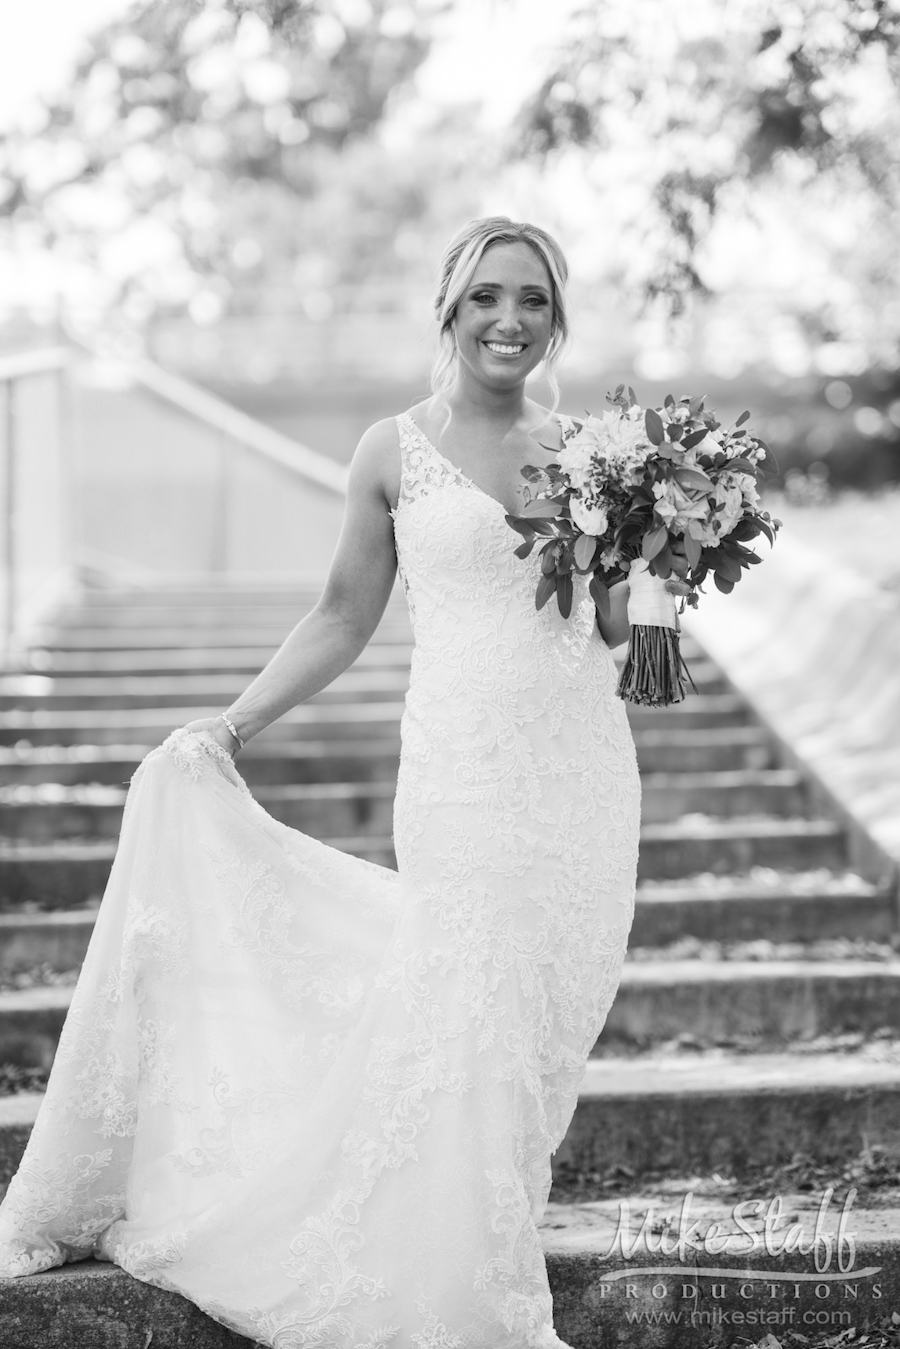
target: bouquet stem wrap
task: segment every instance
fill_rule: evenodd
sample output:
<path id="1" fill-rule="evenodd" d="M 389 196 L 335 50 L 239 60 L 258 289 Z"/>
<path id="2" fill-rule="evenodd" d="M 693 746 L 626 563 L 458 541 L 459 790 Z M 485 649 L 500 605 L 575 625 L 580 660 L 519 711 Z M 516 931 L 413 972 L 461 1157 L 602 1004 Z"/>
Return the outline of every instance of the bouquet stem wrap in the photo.
<path id="1" fill-rule="evenodd" d="M 631 629 L 628 650 L 617 689 L 618 695 L 628 701 L 647 706 L 666 706 L 684 699 L 687 691 L 685 680 L 691 680 L 681 653 L 675 597 L 666 588 L 665 580 L 652 574 L 643 558 L 632 563 L 629 572 L 629 594 L 627 612 Z"/>

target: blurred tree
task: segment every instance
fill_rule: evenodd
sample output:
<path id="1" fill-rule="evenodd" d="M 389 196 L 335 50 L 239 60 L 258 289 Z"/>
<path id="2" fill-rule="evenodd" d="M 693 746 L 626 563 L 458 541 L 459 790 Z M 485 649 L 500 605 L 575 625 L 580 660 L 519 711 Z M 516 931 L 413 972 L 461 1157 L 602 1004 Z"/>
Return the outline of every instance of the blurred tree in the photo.
<path id="1" fill-rule="evenodd" d="M 282 271 L 285 252 L 296 262 L 307 248 L 306 214 L 314 215 L 314 234 L 322 235 L 316 200 L 324 179 L 334 197 L 333 164 L 367 139 L 428 51 L 427 20 L 441 2 L 412 5 L 399 0 L 139 0 L 128 14 L 95 34 L 69 88 L 27 125 L 11 131 L 0 141 L 0 209 L 19 243 L 51 250 L 68 262 L 68 283 L 105 318 L 114 310 L 132 325 L 189 303 L 200 321 L 215 319 L 236 286 L 258 285 L 270 262 L 272 238 Z M 372 226 L 356 217 L 354 202 L 365 185 L 353 171 L 344 178 L 344 212 L 332 212 L 328 281 L 335 281 L 360 250 L 357 226 Z M 417 205 L 400 191 L 399 216 Z M 381 228 L 396 232 L 397 218 Z"/>
<path id="2" fill-rule="evenodd" d="M 602 212 L 634 239 L 627 279 L 648 297 L 662 296 L 676 315 L 689 297 L 726 288 L 719 279 L 728 272 L 719 224 L 731 228 L 731 251 L 754 266 L 747 226 L 764 229 L 773 212 L 805 236 L 809 254 L 829 253 L 832 292 L 822 280 L 809 285 L 803 262 L 795 269 L 796 306 L 824 343 L 848 336 L 856 341 L 865 309 L 868 335 L 877 349 L 885 299 L 895 301 L 886 322 L 895 345 L 900 329 L 894 249 L 900 179 L 900 10 L 898 0 L 696 0 L 686 6 L 663 0 L 605 0 L 577 10 L 538 90 L 520 110 L 517 149 L 545 166 L 574 153 L 588 166 Z"/>

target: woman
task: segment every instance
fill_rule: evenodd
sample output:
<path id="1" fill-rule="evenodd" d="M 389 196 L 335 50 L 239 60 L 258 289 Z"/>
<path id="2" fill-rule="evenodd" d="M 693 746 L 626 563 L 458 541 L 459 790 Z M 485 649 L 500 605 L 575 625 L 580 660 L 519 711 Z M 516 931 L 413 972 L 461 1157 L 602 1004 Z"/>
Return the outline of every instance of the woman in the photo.
<path id="1" fill-rule="evenodd" d="M 522 465 L 553 460 L 574 425 L 525 397 L 525 378 L 545 360 L 549 378 L 566 336 L 565 262 L 557 244 L 538 228 L 493 217 L 472 222 L 448 246 L 437 299 L 440 345 L 431 400 L 367 430 L 353 459 L 343 531 L 322 597 L 251 686 L 220 718 L 190 723 L 144 760 L 130 791 L 117 858 L 32 1140 L 0 1214 L 2 1272 L 18 1275 L 96 1253 L 148 1281 L 182 1293 L 228 1326 L 270 1346 L 507 1349 L 559 1345 L 537 1225 L 550 1191 L 550 1159 L 570 1123 L 586 1058 L 615 996 L 634 908 L 640 779 L 609 649 L 627 638 L 626 584 L 613 591 L 611 618 L 599 628 L 581 577 L 570 621 L 533 601 L 538 557 L 518 558 L 505 514 L 518 506 Z M 416 634 L 393 822 L 399 874 L 336 851 L 272 820 L 251 798 L 230 761 L 242 743 L 343 672 L 365 646 L 386 606 L 398 560 Z"/>

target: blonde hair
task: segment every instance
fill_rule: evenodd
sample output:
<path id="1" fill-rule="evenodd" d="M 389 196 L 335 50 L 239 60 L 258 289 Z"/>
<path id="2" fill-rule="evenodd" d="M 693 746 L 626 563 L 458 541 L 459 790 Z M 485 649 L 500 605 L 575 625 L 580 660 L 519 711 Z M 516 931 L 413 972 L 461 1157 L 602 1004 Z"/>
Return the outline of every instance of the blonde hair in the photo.
<path id="1" fill-rule="evenodd" d="M 551 336 L 544 359 L 552 401 L 551 412 L 557 408 L 560 395 L 555 369 L 569 334 L 565 294 L 568 266 L 561 248 L 554 238 L 537 226 L 501 216 L 473 219 L 453 237 L 447 247 L 441 262 L 439 282 L 434 304 L 439 327 L 438 351 L 431 370 L 431 389 L 444 403 L 454 380 L 457 351 L 454 329 L 457 308 L 485 252 L 494 245 L 520 243 L 528 245 L 546 266 L 551 281 L 552 297 Z"/>

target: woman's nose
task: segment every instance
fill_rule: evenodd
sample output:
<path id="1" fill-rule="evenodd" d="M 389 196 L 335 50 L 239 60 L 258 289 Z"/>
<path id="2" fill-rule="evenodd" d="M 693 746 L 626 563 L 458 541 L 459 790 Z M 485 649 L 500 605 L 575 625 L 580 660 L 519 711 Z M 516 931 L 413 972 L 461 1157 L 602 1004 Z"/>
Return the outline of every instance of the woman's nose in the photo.
<path id="1" fill-rule="evenodd" d="M 497 319 L 497 325 L 498 329 L 505 333 L 511 333 L 517 331 L 520 327 L 520 318 L 518 310 L 514 302 L 502 307 Z"/>

